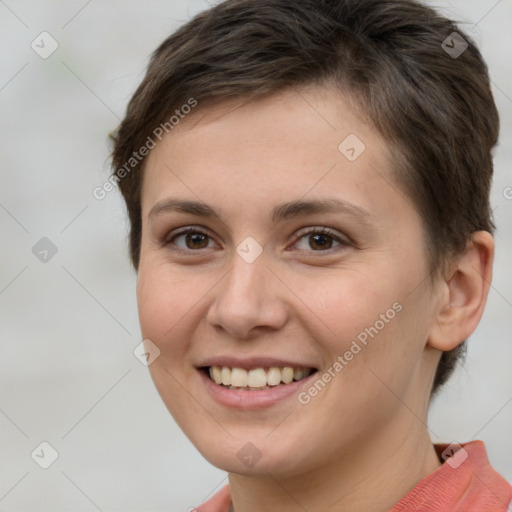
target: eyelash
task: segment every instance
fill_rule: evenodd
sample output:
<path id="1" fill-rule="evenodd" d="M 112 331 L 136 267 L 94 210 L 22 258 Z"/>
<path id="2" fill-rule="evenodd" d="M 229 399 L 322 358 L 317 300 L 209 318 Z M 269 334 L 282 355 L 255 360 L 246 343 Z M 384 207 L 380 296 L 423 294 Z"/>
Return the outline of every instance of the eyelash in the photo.
<path id="1" fill-rule="evenodd" d="M 329 253 L 337 249 L 350 246 L 352 244 L 341 237 L 334 231 L 329 228 L 321 226 L 312 226 L 314 227 L 305 228 L 307 231 L 302 230 L 298 232 L 293 242 L 294 245 L 303 238 L 312 235 L 322 235 L 327 236 L 340 244 L 340 246 L 334 247 L 324 250 L 311 250 L 306 252 L 321 253 Z M 203 235 L 211 239 L 213 238 L 206 232 L 199 228 L 193 226 L 189 226 L 166 238 L 163 245 L 166 246 L 174 245 L 175 239 L 179 237 L 190 233 Z M 194 250 L 195 249 L 185 249 L 174 246 L 172 250 L 189 253 L 194 252 L 201 252 L 209 248 L 206 248 Z"/>

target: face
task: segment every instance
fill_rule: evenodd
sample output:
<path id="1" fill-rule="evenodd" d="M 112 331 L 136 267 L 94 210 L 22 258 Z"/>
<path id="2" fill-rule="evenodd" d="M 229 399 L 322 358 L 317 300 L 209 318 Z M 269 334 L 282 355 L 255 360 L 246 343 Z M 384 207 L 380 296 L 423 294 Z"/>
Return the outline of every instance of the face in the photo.
<path id="1" fill-rule="evenodd" d="M 325 87 L 283 92 L 250 102 L 228 102 L 192 113 L 147 156 L 142 195 L 142 240 L 137 292 L 141 330 L 149 351 L 161 351 L 149 368 L 156 387 L 171 414 L 200 452 L 213 464 L 225 470 L 242 474 L 271 473 L 284 476 L 308 471 L 336 461 L 349 460 L 358 447 L 400 444 L 411 426 L 412 410 L 424 414 L 436 360 L 426 347 L 433 318 L 432 292 L 426 288 L 428 273 L 422 220 L 393 176 L 394 161 L 376 130 L 358 118 L 339 92 Z"/>

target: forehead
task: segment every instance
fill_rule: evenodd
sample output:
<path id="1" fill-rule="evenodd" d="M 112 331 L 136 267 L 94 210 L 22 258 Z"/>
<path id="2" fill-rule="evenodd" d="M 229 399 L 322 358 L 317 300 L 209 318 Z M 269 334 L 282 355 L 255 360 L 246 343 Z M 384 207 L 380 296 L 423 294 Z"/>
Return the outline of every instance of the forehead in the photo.
<path id="1" fill-rule="evenodd" d="M 355 114 L 349 102 L 337 90 L 321 87 L 311 87 L 303 89 L 289 90 L 255 100 L 235 100 L 202 107 L 200 101 L 195 112 L 185 117 L 175 129 L 163 138 L 147 157 L 142 195 L 143 218 L 155 204 L 169 196 L 201 201 L 229 214 L 261 215 L 263 210 L 271 211 L 277 204 L 301 198 L 327 196 L 354 203 L 376 216 L 394 214 L 396 218 L 412 207 L 396 181 L 393 160 L 385 142 L 372 125 L 364 121 Z"/>

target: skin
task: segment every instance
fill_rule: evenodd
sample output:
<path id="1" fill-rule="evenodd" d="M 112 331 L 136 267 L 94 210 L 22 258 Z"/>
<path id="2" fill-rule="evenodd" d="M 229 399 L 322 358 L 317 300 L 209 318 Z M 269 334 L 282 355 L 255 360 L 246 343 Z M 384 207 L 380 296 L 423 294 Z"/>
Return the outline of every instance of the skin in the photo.
<path id="1" fill-rule="evenodd" d="M 487 232 L 476 232 L 466 251 L 432 284 L 429 279 L 422 219 L 394 177 L 393 162 L 385 142 L 375 129 L 355 115 L 348 102 L 339 92 L 327 87 L 313 87 L 290 90 L 253 101 L 230 101 L 200 109 L 183 120 L 147 157 L 142 194 L 142 241 L 137 293 L 141 333 L 161 350 L 160 356 L 149 366 L 156 388 L 175 420 L 207 460 L 228 473 L 235 511 L 387 511 L 421 480 L 440 466 L 426 424 L 431 385 L 442 350 L 454 348 L 474 331 L 483 311 L 491 279 L 494 240 Z M 294 396 L 261 410 L 235 410 L 212 401 L 195 367 L 206 357 L 219 355 L 291 357 L 318 369 L 321 376 L 351 345 L 352 341 L 398 301 L 403 309 L 305 406 Z M 370 216 L 356 217 L 342 212 L 310 214 L 273 223 L 270 212 L 283 201 L 337 198 L 366 210 Z M 152 207 L 170 197 L 204 202 L 220 214 L 220 220 L 170 210 L 149 217 Z M 367 147 L 355 161 L 349 161 L 337 147 L 350 134 L 355 134 Z M 264 248 L 262 254 L 250 264 L 236 253 L 236 247 L 250 235 Z M 327 236 L 327 248 L 319 248 L 313 235 L 317 226 L 329 228 L 348 243 L 342 244 Z M 237 457 L 238 451 L 250 441 L 262 456 L 251 468 Z M 179 228 L 193 225 L 209 236 L 188 246 L 185 234 L 173 239 Z"/>

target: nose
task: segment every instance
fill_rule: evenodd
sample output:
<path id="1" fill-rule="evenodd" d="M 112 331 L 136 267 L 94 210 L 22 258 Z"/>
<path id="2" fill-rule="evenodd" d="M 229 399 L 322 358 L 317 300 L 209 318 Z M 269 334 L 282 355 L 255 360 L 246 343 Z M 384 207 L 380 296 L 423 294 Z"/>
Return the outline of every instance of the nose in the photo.
<path id="1" fill-rule="evenodd" d="M 267 265 L 266 259 L 261 256 L 251 263 L 246 262 L 236 252 L 233 257 L 232 268 L 215 289 L 216 293 L 208 311 L 207 320 L 215 328 L 224 330 L 230 337 L 240 339 L 249 339 L 262 334 L 266 331 L 273 331 L 281 328 L 285 325 L 288 315 L 286 302 L 283 295 L 286 290 Z"/>

